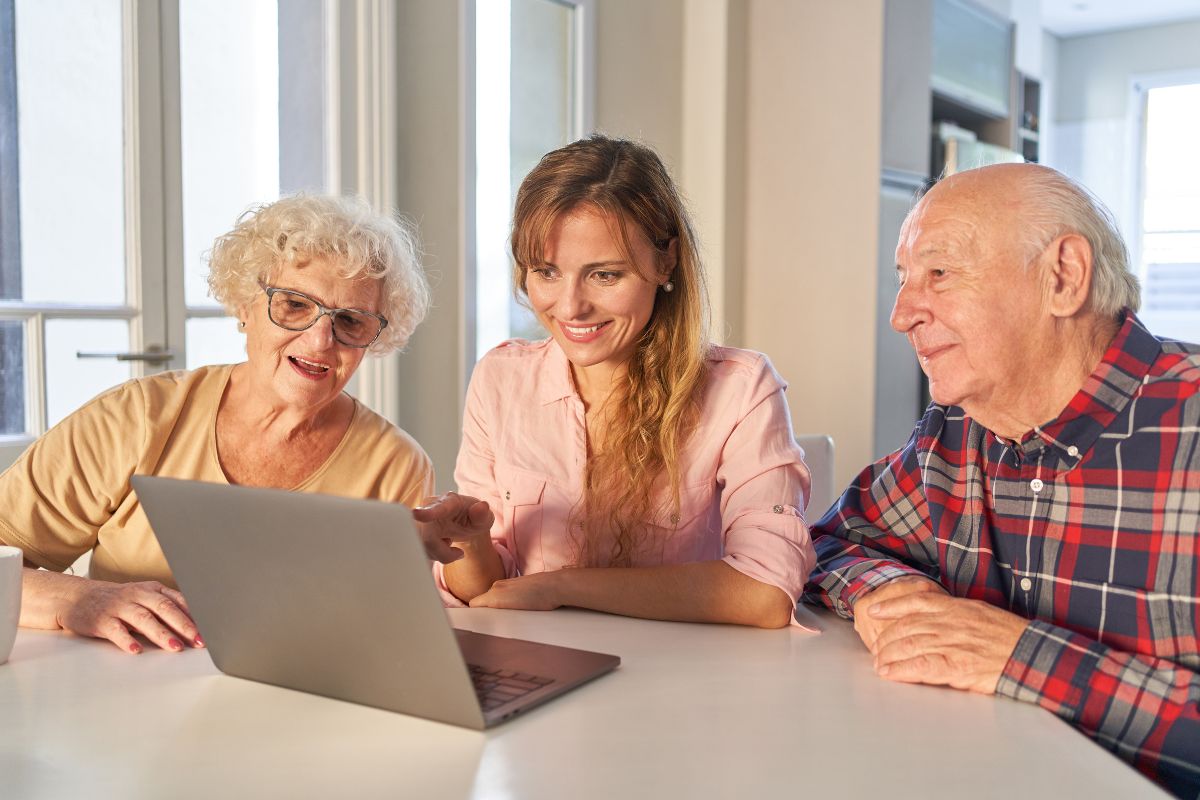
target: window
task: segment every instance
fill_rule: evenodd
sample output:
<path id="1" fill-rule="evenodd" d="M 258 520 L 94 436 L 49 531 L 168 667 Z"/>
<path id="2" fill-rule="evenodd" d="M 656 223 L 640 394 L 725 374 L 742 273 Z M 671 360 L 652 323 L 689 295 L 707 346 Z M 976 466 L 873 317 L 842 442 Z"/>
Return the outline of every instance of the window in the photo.
<path id="1" fill-rule="evenodd" d="M 474 223 L 475 261 L 474 304 L 474 361 L 503 340 L 513 337 L 541 338 L 546 335 L 531 313 L 513 297 L 511 285 L 511 257 L 507 246 L 514 198 L 521 181 L 544 154 L 584 135 L 590 127 L 586 33 L 591 25 L 589 5 L 578 0 L 488 0 L 475 3 L 474 141 L 475 145 Z"/>
<path id="2" fill-rule="evenodd" d="M 328 0 L 171 0 L 160 3 L 133 3 L 120 0 L 0 0 L 0 369 L 0 469 L 32 439 L 106 387 L 149 371 L 242 360 L 243 340 L 234 323 L 207 293 L 204 256 L 215 236 L 231 227 L 244 209 L 291 191 L 337 189 L 332 151 L 330 25 L 337 23 Z"/>
<path id="3" fill-rule="evenodd" d="M 78 351 L 129 351 L 138 316 L 127 253 L 130 248 L 127 175 L 131 154 L 125 138 L 123 19 L 121 0 L 49 4 L 35 0 L 0 0 L 0 56 L 2 60 L 0 190 L 3 214 L 0 232 L 0 371 L 1 376 L 0 437 L 25 442 L 102 388 L 131 377 L 131 362 L 77 358 Z"/>
<path id="4" fill-rule="evenodd" d="M 1200 138 L 1200 74 L 1194 82 L 1140 86 L 1144 122 L 1141 170 L 1141 200 L 1135 262 L 1143 287 L 1142 318 L 1155 334 L 1193 342 L 1200 342 L 1200 153 L 1194 145 Z"/>

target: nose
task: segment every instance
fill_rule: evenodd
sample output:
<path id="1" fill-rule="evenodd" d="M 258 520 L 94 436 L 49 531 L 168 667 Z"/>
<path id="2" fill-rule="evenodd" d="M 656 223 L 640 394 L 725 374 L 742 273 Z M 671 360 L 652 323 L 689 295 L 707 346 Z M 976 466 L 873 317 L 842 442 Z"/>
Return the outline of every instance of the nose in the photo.
<path id="1" fill-rule="evenodd" d="M 570 321 L 583 321 L 591 310 L 592 306 L 587 290 L 582 281 L 569 277 L 560 283 L 560 289 L 555 305 L 557 317 L 561 320 Z"/>
<path id="2" fill-rule="evenodd" d="M 918 325 L 929 321 L 929 312 L 926 300 L 923 293 L 913 280 L 909 280 L 899 287 L 890 317 L 890 324 L 895 331 L 904 334 L 911 332 Z"/>
<path id="3" fill-rule="evenodd" d="M 303 332 L 309 344 L 316 348 L 324 349 L 332 347 L 336 341 L 333 334 L 333 318 L 331 314 L 322 314 L 310 327 Z"/>

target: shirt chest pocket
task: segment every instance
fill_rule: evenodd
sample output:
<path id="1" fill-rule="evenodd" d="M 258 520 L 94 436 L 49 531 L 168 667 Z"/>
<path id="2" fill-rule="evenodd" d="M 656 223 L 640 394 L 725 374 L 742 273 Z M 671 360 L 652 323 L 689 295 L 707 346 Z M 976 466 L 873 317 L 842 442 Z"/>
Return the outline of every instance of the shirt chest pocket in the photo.
<path id="1" fill-rule="evenodd" d="M 648 532 L 658 540 L 656 549 L 662 554 L 657 563 L 673 564 L 718 559 L 723 555 L 721 522 L 716 502 L 715 488 L 711 482 L 681 489 L 679 509 L 667 508 L 655 516 Z"/>
<path id="2" fill-rule="evenodd" d="M 519 571 L 523 574 L 529 571 L 540 571 L 545 568 L 541 555 L 541 542 L 544 510 L 543 505 L 546 483 L 546 477 L 529 471 L 497 464 L 496 471 L 502 515 L 501 519 L 507 547 L 517 561 Z"/>

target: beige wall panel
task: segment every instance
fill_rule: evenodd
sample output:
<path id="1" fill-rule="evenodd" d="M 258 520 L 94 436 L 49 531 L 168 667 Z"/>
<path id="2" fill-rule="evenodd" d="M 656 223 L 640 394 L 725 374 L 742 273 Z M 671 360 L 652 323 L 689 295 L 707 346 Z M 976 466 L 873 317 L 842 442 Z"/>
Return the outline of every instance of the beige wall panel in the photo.
<path id="1" fill-rule="evenodd" d="M 660 154 L 673 174 L 677 174 L 682 162 L 683 29 L 684 0 L 600 0 L 595 4 L 597 25 L 597 61 L 595 127 L 601 132 L 640 140 L 654 147 Z"/>
<path id="2" fill-rule="evenodd" d="M 830 3 L 800 3 L 777 0 L 755 0 L 748 7 L 744 324 L 746 346 L 766 352 L 790 385 L 788 397 L 796 431 L 833 435 L 836 445 L 836 482 L 843 485 L 871 459 L 875 361 L 875 308 L 880 159 L 883 0 Z"/>

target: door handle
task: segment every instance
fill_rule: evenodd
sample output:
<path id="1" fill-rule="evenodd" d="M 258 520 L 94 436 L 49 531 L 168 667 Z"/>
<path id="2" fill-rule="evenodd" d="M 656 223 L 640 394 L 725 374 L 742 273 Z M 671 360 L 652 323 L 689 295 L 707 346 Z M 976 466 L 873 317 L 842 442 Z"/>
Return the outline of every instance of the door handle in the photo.
<path id="1" fill-rule="evenodd" d="M 114 359 L 118 361 L 129 362 L 137 361 L 157 364 L 168 362 L 175 357 L 174 351 L 151 347 L 142 352 L 91 352 L 77 351 L 76 357 L 83 359 Z"/>

